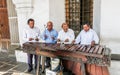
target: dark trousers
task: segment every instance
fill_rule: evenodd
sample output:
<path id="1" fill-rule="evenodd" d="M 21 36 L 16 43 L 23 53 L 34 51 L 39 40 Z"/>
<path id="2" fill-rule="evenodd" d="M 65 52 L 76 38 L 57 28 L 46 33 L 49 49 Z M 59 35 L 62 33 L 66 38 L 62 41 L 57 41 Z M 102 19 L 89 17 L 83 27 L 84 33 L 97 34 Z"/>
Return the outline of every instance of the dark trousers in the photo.
<path id="1" fill-rule="evenodd" d="M 31 54 L 27 54 L 28 56 L 28 67 L 29 69 L 33 69 L 33 63 L 32 65 L 33 55 L 34 57 L 35 61 L 34 59 L 35 69 L 37 68 L 37 62 L 38 56 L 36 55 Z"/>
<path id="2" fill-rule="evenodd" d="M 50 57 L 46 57 L 46 65 L 49 66 L 50 66 L 50 61 L 51 61 Z"/>

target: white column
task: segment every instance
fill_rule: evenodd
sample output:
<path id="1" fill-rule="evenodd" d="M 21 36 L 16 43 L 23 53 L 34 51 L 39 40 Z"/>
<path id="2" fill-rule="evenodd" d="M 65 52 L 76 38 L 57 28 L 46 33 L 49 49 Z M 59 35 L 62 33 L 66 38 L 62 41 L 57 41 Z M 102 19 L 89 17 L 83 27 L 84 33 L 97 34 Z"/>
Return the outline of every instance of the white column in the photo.
<path id="1" fill-rule="evenodd" d="M 30 17 L 34 19 L 35 19 L 35 26 L 39 27 L 41 32 L 42 33 L 44 29 L 44 24 L 48 23 L 46 22 L 49 21 L 49 9 L 50 11 L 49 6 L 49 1 L 51 0 L 34 0 L 34 1 L 33 5 L 34 9 Z"/>
<path id="2" fill-rule="evenodd" d="M 93 0 L 93 28 L 97 33 L 100 38 L 100 25 L 101 13 L 101 0 Z"/>
<path id="3" fill-rule="evenodd" d="M 23 38 L 23 30 L 27 25 L 27 20 L 31 14 L 33 9 L 32 0 L 12 0 L 15 6 L 17 14 L 18 24 L 19 38 L 19 42 L 21 46 L 23 42 L 22 36 Z M 27 54 L 21 51 L 16 50 L 15 52 L 16 56 L 16 60 L 19 62 L 27 62 Z"/>
<path id="4" fill-rule="evenodd" d="M 19 37 L 20 44 L 24 43 L 23 42 L 22 40 L 23 30 L 25 27 L 26 25 L 27 27 L 27 20 L 31 14 L 33 10 L 33 6 L 32 1 L 34 0 L 12 0 L 15 5 L 17 13 L 18 21 Z"/>

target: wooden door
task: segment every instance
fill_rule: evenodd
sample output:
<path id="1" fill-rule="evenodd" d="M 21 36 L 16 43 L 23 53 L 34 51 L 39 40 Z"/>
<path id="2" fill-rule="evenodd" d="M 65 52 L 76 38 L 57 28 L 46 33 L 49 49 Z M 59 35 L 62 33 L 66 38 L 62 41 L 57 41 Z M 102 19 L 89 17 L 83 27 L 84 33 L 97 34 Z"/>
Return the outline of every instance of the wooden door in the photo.
<path id="1" fill-rule="evenodd" d="M 8 23 L 9 25 L 8 20 L 7 5 L 6 0 L 0 0 L 0 50 L 7 49 L 8 49 L 10 42 L 10 37 L 9 26 Z"/>
<path id="2" fill-rule="evenodd" d="M 9 27 L 8 22 L 8 18 L 7 7 L 6 0 L 0 0 L 0 35 L 1 39 L 10 39 Z"/>

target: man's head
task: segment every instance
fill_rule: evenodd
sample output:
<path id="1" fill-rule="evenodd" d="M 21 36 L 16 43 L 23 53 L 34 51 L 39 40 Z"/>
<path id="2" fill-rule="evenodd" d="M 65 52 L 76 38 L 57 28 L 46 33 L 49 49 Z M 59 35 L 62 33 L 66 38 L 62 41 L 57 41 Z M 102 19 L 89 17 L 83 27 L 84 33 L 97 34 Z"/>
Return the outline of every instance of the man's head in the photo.
<path id="1" fill-rule="evenodd" d="M 88 30 L 89 32 L 90 26 L 89 24 L 88 24 L 84 24 L 83 26 L 83 30 L 87 32 Z"/>
<path id="2" fill-rule="evenodd" d="M 34 28 L 34 19 L 28 19 L 28 22 L 27 22 L 30 28 Z"/>
<path id="3" fill-rule="evenodd" d="M 65 33 L 66 32 L 67 32 L 69 27 L 67 23 L 63 23 L 62 26 L 62 27 Z"/>
<path id="4" fill-rule="evenodd" d="M 47 28 L 49 31 L 53 29 L 53 24 L 50 20 L 48 23 L 47 21 Z"/>

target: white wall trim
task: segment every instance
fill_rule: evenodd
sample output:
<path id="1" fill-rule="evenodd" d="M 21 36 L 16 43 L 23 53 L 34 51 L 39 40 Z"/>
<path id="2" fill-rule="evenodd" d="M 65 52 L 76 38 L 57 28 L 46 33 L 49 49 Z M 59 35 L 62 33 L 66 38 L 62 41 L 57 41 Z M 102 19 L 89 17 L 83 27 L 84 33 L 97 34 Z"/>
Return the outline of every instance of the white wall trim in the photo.
<path id="1" fill-rule="evenodd" d="M 101 14 L 101 0 L 93 0 L 93 28 L 97 33 L 100 38 L 100 28 Z"/>

